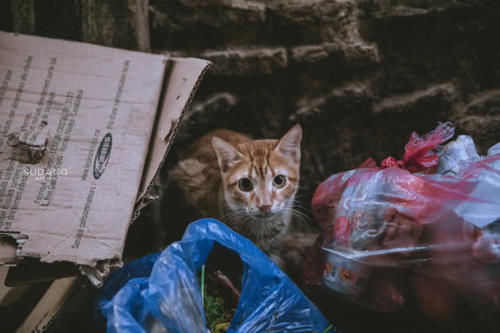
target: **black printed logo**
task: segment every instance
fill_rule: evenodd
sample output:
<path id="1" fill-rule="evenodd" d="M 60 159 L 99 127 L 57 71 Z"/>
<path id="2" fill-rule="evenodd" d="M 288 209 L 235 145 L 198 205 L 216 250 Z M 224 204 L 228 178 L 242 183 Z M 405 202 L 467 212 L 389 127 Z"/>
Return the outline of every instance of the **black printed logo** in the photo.
<path id="1" fill-rule="evenodd" d="M 102 175 L 107 165 L 110 158 L 111 151 L 112 145 L 112 137 L 111 133 L 107 133 L 103 138 L 97 150 L 94 162 L 94 168 L 93 173 L 95 180 L 99 179 Z"/>

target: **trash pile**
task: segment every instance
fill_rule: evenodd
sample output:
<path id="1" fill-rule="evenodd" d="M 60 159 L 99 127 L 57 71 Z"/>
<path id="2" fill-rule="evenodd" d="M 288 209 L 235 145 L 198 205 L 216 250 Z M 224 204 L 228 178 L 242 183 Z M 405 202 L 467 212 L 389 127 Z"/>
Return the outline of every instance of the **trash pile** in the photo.
<path id="1" fill-rule="evenodd" d="M 202 302 L 206 319 L 207 326 L 211 332 L 219 333 L 220 332 L 226 332 L 229 326 L 231 319 L 234 314 L 237 304 L 241 295 L 241 293 L 234 285 L 231 279 L 219 270 L 215 271 L 210 274 L 205 274 L 205 266 L 202 266 L 200 277 L 200 285 L 202 298 Z"/>
<path id="2" fill-rule="evenodd" d="M 477 153 L 472 138 L 463 135 L 450 142 L 455 132 L 451 123 L 443 123 L 425 136 L 412 133 L 401 161 L 389 156 L 378 166 L 371 157 L 356 169 L 332 175 L 318 186 L 312 201 L 313 213 L 322 230 L 304 265 L 304 281 L 310 285 L 321 285 L 359 305 L 381 312 L 394 313 L 417 308 L 425 315 L 435 320 L 450 319 L 462 312 L 455 309 L 466 303 L 469 309 L 488 309 L 487 313 L 500 314 L 500 144 L 491 147 L 485 157 Z M 113 274 L 102 289 L 96 303 L 96 318 L 112 332 L 336 332 L 321 313 L 271 260 L 247 239 L 237 234 L 221 222 L 211 219 L 204 219 L 191 223 L 181 241 L 173 243 L 161 253 L 152 254 L 128 264 Z M 220 261 L 226 262 L 226 269 L 237 267 L 236 271 L 220 270 Z M 215 256 L 220 260 L 216 266 L 212 260 Z"/>
<path id="3" fill-rule="evenodd" d="M 238 299 L 237 306 L 229 325 L 219 325 L 225 323 L 208 323 L 215 327 L 227 326 L 227 332 L 310 332 L 331 333 L 336 332 L 313 303 L 310 302 L 298 288 L 268 257 L 248 240 L 233 231 L 221 222 L 211 219 L 203 219 L 190 224 L 181 241 L 173 243 L 162 252 L 149 255 L 128 264 L 113 274 L 102 289 L 96 303 L 96 316 L 103 325 L 105 322 L 108 332 L 210 332 L 207 327 L 207 317 L 202 302 L 207 300 L 200 287 L 207 285 L 199 280 L 198 275 L 210 254 L 217 246 L 236 254 L 242 264 L 241 295 L 237 295 Z"/>
<path id="4" fill-rule="evenodd" d="M 433 131 L 421 137 L 415 133 L 410 136 L 402 161 L 389 156 L 378 167 L 373 159 L 369 159 L 356 169 L 332 175 L 319 185 L 312 200 L 313 213 L 322 231 L 304 265 L 304 277 L 308 284 L 322 284 L 337 293 L 345 295 L 355 303 L 382 312 L 402 311 L 411 300 L 426 315 L 438 320 L 452 316 L 459 302 L 500 313 L 500 143 L 490 148 L 486 157 L 477 154 L 472 137 L 462 135 L 443 146 L 455 134 L 451 123 L 442 123 Z"/>

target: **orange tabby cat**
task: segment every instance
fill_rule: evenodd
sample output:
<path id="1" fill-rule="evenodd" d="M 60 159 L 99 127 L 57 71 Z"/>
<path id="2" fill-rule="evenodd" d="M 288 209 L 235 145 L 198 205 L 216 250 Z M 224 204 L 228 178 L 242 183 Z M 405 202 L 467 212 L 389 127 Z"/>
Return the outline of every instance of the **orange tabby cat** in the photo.
<path id="1" fill-rule="evenodd" d="M 242 134 L 223 129 L 212 132 L 199 139 L 186 151 L 186 155 L 171 172 L 169 177 L 183 193 L 185 201 L 197 209 L 200 217 L 214 217 L 225 223 L 239 233 L 247 237 L 268 254 L 278 264 L 282 264 L 278 256 L 280 239 L 286 232 L 292 216 L 293 202 L 299 185 L 300 149 L 302 130 L 297 124 L 279 140 L 253 140 Z"/>

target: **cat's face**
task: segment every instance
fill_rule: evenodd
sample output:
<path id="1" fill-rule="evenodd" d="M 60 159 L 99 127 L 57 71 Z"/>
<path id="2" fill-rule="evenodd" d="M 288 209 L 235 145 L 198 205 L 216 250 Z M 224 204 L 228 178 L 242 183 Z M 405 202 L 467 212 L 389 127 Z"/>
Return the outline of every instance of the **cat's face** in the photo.
<path id="1" fill-rule="evenodd" d="M 214 137 L 212 143 L 217 156 L 223 182 L 226 202 L 231 211 L 236 215 L 248 216 L 258 219 L 271 219 L 288 211 L 292 208 L 293 202 L 299 183 L 300 159 L 300 145 L 302 134 L 302 128 L 297 124 L 279 140 L 256 140 L 241 144 L 235 147 L 220 138 Z"/>

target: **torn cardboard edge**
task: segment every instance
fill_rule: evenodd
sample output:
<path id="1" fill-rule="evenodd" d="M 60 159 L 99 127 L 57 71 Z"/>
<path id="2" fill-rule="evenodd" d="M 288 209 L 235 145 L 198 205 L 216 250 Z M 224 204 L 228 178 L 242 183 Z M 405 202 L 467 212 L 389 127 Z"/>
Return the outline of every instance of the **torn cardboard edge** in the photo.
<path id="1" fill-rule="evenodd" d="M 156 199 L 156 196 L 151 196 L 151 188 L 159 173 L 165 161 L 178 129 L 186 111 L 189 107 L 200 83 L 204 75 L 210 66 L 211 62 L 200 63 L 199 59 L 189 58 L 171 58 L 178 65 L 167 68 L 167 72 L 166 76 L 171 77 L 182 76 L 182 73 L 194 70 L 198 73 L 197 80 L 189 82 L 187 78 L 183 77 L 182 81 L 166 80 L 163 91 L 165 95 L 161 100 L 159 119 L 156 126 L 151 143 L 152 147 L 148 156 L 144 177 L 141 183 L 141 189 L 138 198 L 133 218 L 134 221 L 140 214 L 140 211 Z M 165 110 L 171 105 L 177 104 L 176 109 L 182 109 L 178 117 L 174 117 Z M 165 146 L 160 145 L 161 142 L 166 142 Z"/>
<path id="2" fill-rule="evenodd" d="M 37 172 L 18 159 L 0 155 L 0 176 L 2 180 L 0 191 L 0 232 L 26 236 L 17 246 L 18 256 L 39 257 L 42 262 L 71 261 L 80 264 L 95 265 L 98 261 L 120 257 L 125 234 L 132 214 L 145 163 L 148 145 L 151 139 L 168 58 L 151 55 L 43 38 L 2 33 L 0 37 L 0 74 L 3 90 L 0 105 L 2 125 L 0 146 L 5 152 L 5 139 L 12 131 L 29 132 L 45 121 L 53 135 L 50 139 L 48 151 L 33 168 Z M 58 175 L 50 170 L 70 170 L 74 173 Z M 82 158 L 88 155 L 88 167 Z M 92 147 L 92 134 L 96 142 Z"/>
<path id="3" fill-rule="evenodd" d="M 4 265 L 9 266 L 16 265 L 22 258 L 22 256 L 19 256 L 18 249 L 18 243 L 15 237 L 8 235 L 0 235 L 0 265 Z"/>
<path id="4" fill-rule="evenodd" d="M 174 62 L 173 66 L 167 68 L 166 78 L 163 89 L 164 97 L 160 99 L 159 112 L 159 118 L 156 124 L 151 141 L 151 147 L 148 155 L 144 174 L 131 222 L 132 224 L 139 216 L 141 211 L 158 198 L 150 194 L 153 185 L 166 159 L 186 110 L 189 108 L 199 85 L 204 75 L 212 63 L 207 61 L 201 64 L 199 59 L 191 58 L 169 58 Z M 93 285 L 97 286 L 101 286 L 103 282 L 110 273 L 123 265 L 121 260 L 112 259 L 108 261 L 100 261 L 94 266 L 80 265 L 79 268 L 81 273 L 87 276 Z M 190 80 L 181 74 L 193 70 L 197 73 L 196 80 Z M 171 105 L 177 105 L 173 108 L 182 111 L 177 115 L 168 112 Z M 182 81 L 171 79 L 178 76 L 182 76 Z"/>
<path id="5" fill-rule="evenodd" d="M 145 148 L 142 172 L 137 175 L 138 189 L 135 195 L 135 204 L 130 205 L 131 214 L 128 220 L 122 222 L 125 230 L 121 239 L 114 241 L 115 247 L 108 255 L 97 255 L 89 264 L 82 264 L 82 260 L 61 251 L 59 256 L 46 256 L 24 250 L 24 243 L 31 240 L 22 231 L 8 232 L 0 230 L 0 253 L 0 262 L 4 264 L 17 264 L 23 256 L 39 258 L 41 262 L 51 262 L 68 261 L 79 264 L 80 270 L 95 284 L 100 284 L 110 271 L 121 264 L 121 255 L 125 241 L 126 232 L 129 225 L 152 200 L 150 192 L 152 184 L 165 160 L 182 117 L 189 104 L 202 77 L 209 65 L 208 61 L 191 58 L 169 58 L 159 55 L 144 54 L 140 52 L 121 50 L 75 42 L 71 42 L 6 33 L 0 32 L 0 52 L 17 52 L 22 61 L 23 55 L 30 54 L 26 57 L 35 63 L 37 56 L 47 56 L 42 52 L 52 52 L 55 48 L 59 62 L 72 62 L 78 65 L 86 62 L 88 57 L 97 59 L 96 66 L 101 66 L 104 71 L 115 65 L 116 59 L 131 58 L 123 62 L 133 67 L 136 61 L 147 70 L 149 61 L 150 68 L 153 68 L 153 62 L 159 60 L 163 63 L 164 69 L 158 82 L 151 80 L 145 82 L 153 89 L 159 89 L 158 97 L 151 95 L 149 105 L 154 106 L 151 135 Z M 132 95 L 130 105 L 125 105 L 133 110 L 129 112 L 131 118 L 122 121 L 126 123 L 141 120 L 133 117 L 140 111 L 134 111 L 133 95 L 139 102 L 143 100 L 143 95 L 123 90 Z M 55 241 L 50 234 L 41 232 L 36 235 L 48 244 Z M 124 88 L 145 89 L 140 82 L 134 86 L 134 81 Z M 145 79 L 143 73 L 136 69 L 135 75 L 136 79 Z M 13 60 L 15 69 L 20 70 L 21 66 Z M 114 100 L 104 102 L 116 104 L 118 96 Z M 78 72 L 69 79 L 79 78 Z M 106 100 L 98 97 L 93 98 L 97 101 Z M 111 147 L 111 135 L 108 143 Z M 62 70 L 58 73 L 68 74 Z M 157 69 L 162 64 L 157 63 Z M 2 73 L 0 66 L 0 81 Z M 26 77 L 26 63 L 24 67 Z M 102 163 L 109 163 L 106 159 Z M 103 80 L 110 79 L 106 76 Z M 98 153 L 92 152 L 91 156 Z M 35 53 L 34 59 L 31 53 Z"/>

